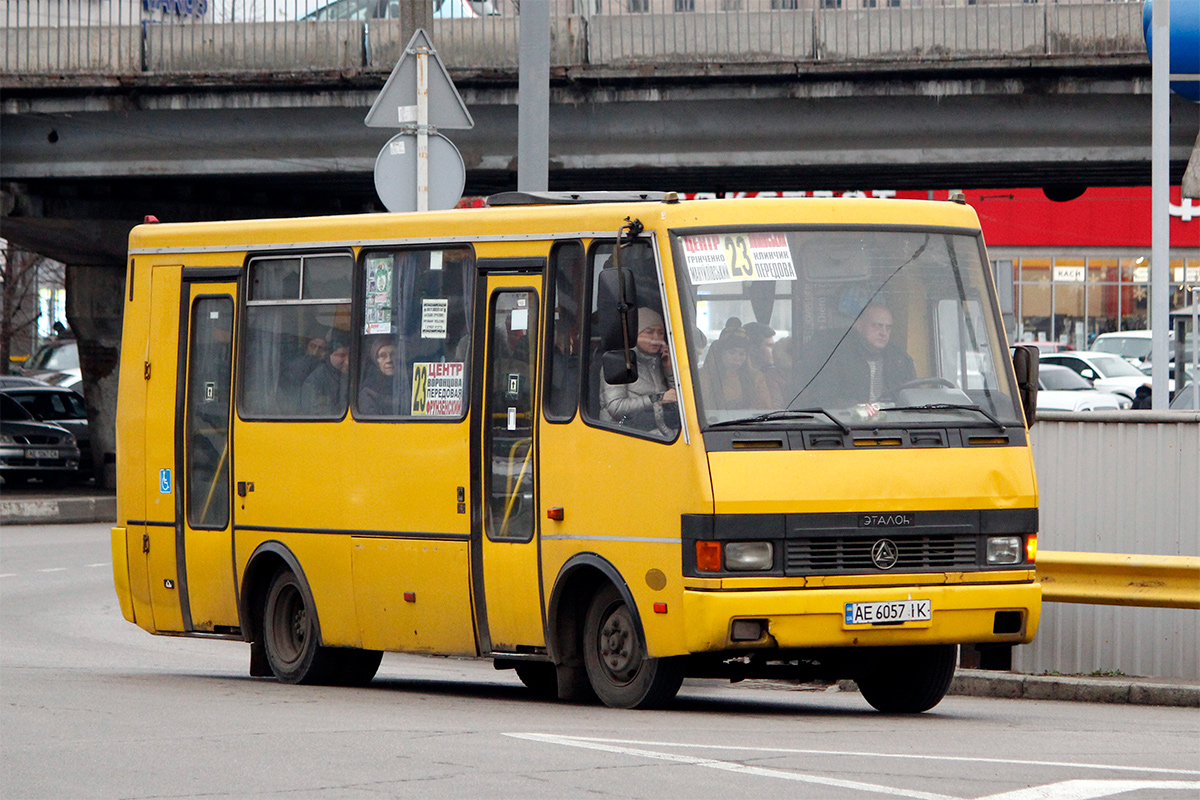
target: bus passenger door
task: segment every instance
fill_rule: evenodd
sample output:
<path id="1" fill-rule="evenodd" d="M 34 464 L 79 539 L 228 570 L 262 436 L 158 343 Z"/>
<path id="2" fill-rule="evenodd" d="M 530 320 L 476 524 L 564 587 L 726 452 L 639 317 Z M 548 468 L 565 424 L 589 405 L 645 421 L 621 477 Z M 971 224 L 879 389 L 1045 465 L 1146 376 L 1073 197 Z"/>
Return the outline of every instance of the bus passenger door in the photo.
<path id="1" fill-rule="evenodd" d="M 476 358 L 476 370 L 482 369 L 481 379 L 473 383 L 483 391 L 476 408 L 482 410 L 482 422 L 473 436 L 480 469 L 473 490 L 472 539 L 472 565 L 477 623 L 481 652 L 524 653 L 545 647 L 539 572 L 538 521 L 535 494 L 537 460 L 536 432 L 537 408 L 538 289 L 532 284 L 540 282 L 540 275 L 488 275 L 476 306 L 486 340 L 482 359 Z"/>
<path id="2" fill-rule="evenodd" d="M 182 540 L 178 547 L 181 597 L 191 630 L 214 631 L 238 627 L 231 519 L 231 444 L 230 429 L 236 284 L 224 282 L 184 284 L 187 300 L 186 363 L 181 373 L 177 406 L 182 412 L 182 452 L 177 454 L 180 479 L 177 508 Z"/>

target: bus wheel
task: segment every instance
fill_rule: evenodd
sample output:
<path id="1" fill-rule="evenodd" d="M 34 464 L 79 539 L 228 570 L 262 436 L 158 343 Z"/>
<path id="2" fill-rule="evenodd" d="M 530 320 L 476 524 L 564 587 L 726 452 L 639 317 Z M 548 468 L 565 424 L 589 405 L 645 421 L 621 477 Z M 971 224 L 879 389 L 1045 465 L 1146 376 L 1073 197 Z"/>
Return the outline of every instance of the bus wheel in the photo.
<path id="1" fill-rule="evenodd" d="M 263 611 L 263 643 L 269 665 L 276 678 L 282 682 L 295 684 L 306 683 L 325 683 L 337 673 L 328 649 L 318 646 L 315 628 L 300 579 L 289 568 L 281 567 L 271 581 Z"/>
<path id="2" fill-rule="evenodd" d="M 549 699 L 557 699 L 557 672 L 554 664 L 545 662 L 527 662 L 518 664 L 514 667 L 517 676 L 524 685 L 540 698 Z"/>
<path id="3" fill-rule="evenodd" d="M 633 615 L 616 587 L 610 584 L 602 588 L 592 599 L 585 619 L 584 632 L 584 660 L 589 680 L 598 697 L 606 706 L 622 708 L 655 708 L 664 706 L 672 700 L 681 686 L 683 675 L 683 661 L 677 658 L 649 658 L 645 654 Z"/>
<path id="4" fill-rule="evenodd" d="M 375 650 L 322 648 L 336 663 L 335 674 L 331 682 L 341 686 L 365 686 L 371 682 L 378 670 L 383 655 L 382 651 Z"/>
<path id="5" fill-rule="evenodd" d="M 877 710 L 887 713 L 919 713 L 931 709 L 941 701 L 948 690 L 955 671 L 957 648 L 953 645 L 935 645 L 931 646 L 881 647 L 855 678 L 864 699 Z"/>

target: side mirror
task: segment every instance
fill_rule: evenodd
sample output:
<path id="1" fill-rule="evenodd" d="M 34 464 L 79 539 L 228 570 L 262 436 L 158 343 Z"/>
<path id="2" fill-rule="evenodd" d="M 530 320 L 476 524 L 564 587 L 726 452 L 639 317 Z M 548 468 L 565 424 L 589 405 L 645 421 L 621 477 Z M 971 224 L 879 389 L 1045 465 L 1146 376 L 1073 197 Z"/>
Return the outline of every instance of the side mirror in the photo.
<path id="1" fill-rule="evenodd" d="M 601 349 L 605 351 L 620 350 L 633 347 L 637 339 L 637 294 L 632 274 L 623 269 L 608 268 L 601 270 L 598 277 L 596 306 L 598 327 Z"/>
<path id="2" fill-rule="evenodd" d="M 627 358 L 628 351 L 621 349 L 605 351 L 601 356 L 602 372 L 605 382 L 611 385 L 628 384 L 638 380 L 637 358 Z"/>
<path id="3" fill-rule="evenodd" d="M 1039 381 L 1039 366 L 1040 352 L 1037 347 L 1017 345 L 1012 348 L 1013 358 L 1013 364 L 1022 406 L 1026 421 L 1027 427 L 1032 427 L 1036 420 L 1037 396 Z"/>
<path id="4" fill-rule="evenodd" d="M 1085 378 L 1089 380 L 1095 380 L 1097 376 L 1094 370 L 1088 368 L 1084 368 L 1080 374 Z"/>

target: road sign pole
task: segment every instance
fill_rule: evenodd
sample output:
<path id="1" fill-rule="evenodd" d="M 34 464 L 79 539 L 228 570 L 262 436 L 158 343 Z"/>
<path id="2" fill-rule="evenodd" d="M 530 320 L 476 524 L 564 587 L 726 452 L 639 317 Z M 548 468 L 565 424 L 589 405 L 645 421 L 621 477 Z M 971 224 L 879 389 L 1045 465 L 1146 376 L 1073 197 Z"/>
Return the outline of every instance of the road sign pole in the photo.
<path id="1" fill-rule="evenodd" d="M 1152 201 L 1151 282 L 1150 317 L 1152 332 L 1152 409 L 1156 411 L 1167 410 L 1170 400 L 1168 388 L 1169 370 L 1168 337 L 1171 326 L 1169 314 L 1169 265 L 1169 199 L 1170 184 L 1169 165 L 1170 41 L 1169 0 L 1155 0 L 1152 9 L 1152 79 L 1152 138 L 1151 157 Z"/>
<path id="2" fill-rule="evenodd" d="M 419 47 L 417 51 L 417 91 L 416 95 L 417 117 L 417 186 L 416 211 L 425 211 L 429 210 L 429 154 L 428 136 L 429 130 L 429 106 L 428 99 L 429 77 L 429 48 Z"/>

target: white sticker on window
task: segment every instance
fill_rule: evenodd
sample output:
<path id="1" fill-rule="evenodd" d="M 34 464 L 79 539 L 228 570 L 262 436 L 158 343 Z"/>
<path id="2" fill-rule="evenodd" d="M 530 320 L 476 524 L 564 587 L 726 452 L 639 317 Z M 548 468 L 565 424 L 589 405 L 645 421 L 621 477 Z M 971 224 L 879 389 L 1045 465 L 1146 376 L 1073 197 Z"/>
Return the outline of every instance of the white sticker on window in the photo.
<path id="1" fill-rule="evenodd" d="M 431 271 L 441 271 L 443 268 L 443 252 L 439 250 L 430 252 L 430 263 L 429 267 Z"/>
<path id="2" fill-rule="evenodd" d="M 365 260 L 366 283 L 364 335 L 393 333 L 391 292 L 393 279 L 394 261 L 392 255 L 369 257 Z"/>
<path id="3" fill-rule="evenodd" d="M 785 233 L 764 233 L 713 234 L 682 237 L 682 243 L 689 277 L 693 285 L 739 281 L 796 280 L 797 276 Z"/>
<path id="4" fill-rule="evenodd" d="M 422 299 L 421 339 L 447 339 L 448 300 L 444 298 Z"/>
<path id="5" fill-rule="evenodd" d="M 510 330 L 514 332 L 523 331 L 527 331 L 529 323 L 529 310 L 526 308 L 518 308 L 511 311 L 510 322 Z"/>

